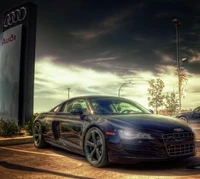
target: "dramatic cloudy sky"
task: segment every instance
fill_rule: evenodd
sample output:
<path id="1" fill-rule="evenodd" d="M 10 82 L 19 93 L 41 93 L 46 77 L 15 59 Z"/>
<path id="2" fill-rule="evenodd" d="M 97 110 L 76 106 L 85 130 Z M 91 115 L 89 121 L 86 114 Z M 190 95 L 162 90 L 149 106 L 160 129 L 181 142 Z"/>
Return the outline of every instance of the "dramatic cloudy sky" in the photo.
<path id="1" fill-rule="evenodd" d="M 122 84 L 131 80 L 133 84 L 126 84 L 121 90 L 121 96 L 133 99 L 148 107 L 148 81 L 151 79 L 161 78 L 165 84 L 164 93 L 170 92 L 178 90 L 177 82 L 176 57 L 176 32 L 172 20 L 176 18 L 182 23 L 179 29 L 180 39 L 180 59 L 187 57 L 188 60 L 182 69 L 188 80 L 185 84 L 185 98 L 182 99 L 182 108 L 185 109 L 193 108 L 200 105 L 198 98 L 200 93 L 200 2 L 191 0 L 190 1 L 176 0 L 136 0 L 132 1 L 96 0 L 76 0 L 70 1 L 56 0 L 32 0 L 38 7 L 37 41 L 36 48 L 34 104 L 34 112 L 46 111 L 58 103 L 68 98 L 68 93 L 67 88 L 71 88 L 70 93 L 70 97 L 81 95 L 97 94 L 104 95 L 118 95 L 118 90 Z M 0 10 L 1 14 L 11 6 L 16 5 L 25 1 L 17 0 L 6 0 L 1 3 Z M 0 16 L 0 22 L 2 25 L 2 15 Z"/>

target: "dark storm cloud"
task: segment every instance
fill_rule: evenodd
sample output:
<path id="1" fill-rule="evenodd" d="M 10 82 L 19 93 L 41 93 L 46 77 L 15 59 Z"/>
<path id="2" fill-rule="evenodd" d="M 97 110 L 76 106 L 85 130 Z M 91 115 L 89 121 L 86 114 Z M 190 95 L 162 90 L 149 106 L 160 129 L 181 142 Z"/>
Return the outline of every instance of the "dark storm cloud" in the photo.
<path id="1" fill-rule="evenodd" d="M 173 65 L 176 60 L 176 34 L 174 25 L 172 23 L 172 19 L 177 18 L 181 21 L 181 27 L 179 28 L 180 40 L 180 58 L 186 57 L 194 62 L 187 65 L 190 72 L 198 74 L 199 62 L 194 60 L 199 58 L 197 53 L 192 53 L 191 49 L 198 52 L 199 48 L 200 35 L 200 18 L 199 14 L 200 4 L 198 1 L 183 1 L 175 0 L 159 1 L 157 0 L 147 1 L 83 1 L 79 0 L 75 1 L 65 1 L 33 0 L 38 6 L 37 44 L 36 49 L 36 54 L 37 60 L 45 56 L 51 56 L 55 58 L 55 63 L 61 64 L 76 65 L 82 67 L 87 67 L 101 71 L 112 71 L 119 74 L 130 73 L 135 69 L 144 71 L 148 70 L 157 72 L 155 66 L 163 63 L 167 63 Z M 15 0 L 8 0 L 0 7 L 3 12 L 13 4 L 18 4 L 25 1 Z"/>
<path id="2" fill-rule="evenodd" d="M 198 1 L 191 1 L 191 3 L 186 3 L 188 2 L 183 3 L 183 1 L 173 1 L 174 5 L 171 8 L 169 7 L 170 3 L 168 5 L 166 10 L 160 9 L 160 13 L 157 14 L 156 17 L 161 19 L 165 22 L 165 26 L 167 31 L 171 30 L 170 28 L 166 26 L 167 25 L 166 20 L 170 21 L 171 19 L 176 18 L 181 22 L 181 26 L 179 28 L 179 33 L 180 41 L 179 45 L 180 49 L 179 53 L 180 57 L 180 60 L 186 57 L 188 60 L 188 62 L 191 61 L 197 66 L 193 66 L 195 65 L 191 63 L 186 63 L 185 66 L 189 72 L 196 74 L 199 74 L 199 70 L 200 66 L 199 61 L 199 52 L 198 54 L 200 44 L 199 41 L 200 39 L 199 34 L 200 20 L 198 14 L 199 16 L 199 10 L 196 8 L 200 6 Z M 172 41 L 167 45 L 169 47 L 165 49 L 165 53 L 172 57 L 176 60 L 176 49 L 175 45 L 176 41 Z M 170 33 L 165 32 L 165 34 L 168 39 L 172 37 L 175 40 L 175 33 L 170 32 Z M 164 41 L 167 38 L 163 38 Z M 175 32 L 175 27 L 174 30 Z"/>
<path id="3" fill-rule="evenodd" d="M 71 4 L 71 8 L 69 11 L 68 9 L 64 10 L 62 8 L 57 11 L 56 10 L 52 11 L 52 9 L 57 7 L 46 7 L 47 11 L 39 13 L 44 15 L 39 19 L 39 26 L 41 26 L 41 30 L 39 35 L 41 40 L 38 44 L 48 42 L 59 50 L 54 53 L 62 55 L 63 45 L 65 49 L 72 48 L 77 44 L 83 44 L 88 43 L 93 44 L 90 42 L 80 41 L 83 40 L 87 40 L 94 39 L 105 34 L 107 34 L 125 23 L 124 19 L 131 13 L 132 13 L 131 9 L 127 11 L 125 10 L 119 10 L 119 6 L 117 3 L 111 4 L 112 1 L 106 3 L 94 2 L 87 3 L 87 1 L 78 1 L 78 3 Z M 68 2 L 66 2 L 61 5 L 68 7 Z M 43 49 L 48 49 L 46 46 L 42 46 Z M 43 17 L 51 17 L 47 19 Z M 40 55 L 40 49 L 38 49 L 39 53 Z M 40 9 L 42 10 L 43 5 Z M 44 52 L 48 53 L 47 50 Z"/>
<path id="4" fill-rule="evenodd" d="M 61 27 L 62 29 L 59 30 L 59 24 L 57 28 L 53 27 L 49 29 L 43 30 L 39 33 L 40 41 L 38 41 L 38 46 L 37 51 L 38 57 L 45 54 L 43 53 L 50 54 L 57 56 L 61 57 L 67 63 L 75 63 L 85 60 L 93 58 L 98 58 L 98 54 L 107 51 L 118 51 L 119 48 L 117 44 L 121 43 L 123 47 L 123 37 L 121 33 L 119 33 L 119 29 L 123 29 L 126 25 L 131 23 L 130 16 L 133 12 L 134 14 L 133 8 L 128 7 L 127 9 L 118 11 L 118 8 L 112 8 L 112 14 L 110 11 L 106 11 L 106 9 L 95 9 L 95 5 L 90 12 L 89 16 L 87 10 L 82 10 L 80 14 L 78 11 L 75 17 L 76 21 L 71 17 L 73 16 L 69 14 L 68 19 L 64 21 Z M 47 43 L 52 45 L 46 46 Z M 69 18 L 70 16 L 72 19 L 70 20 Z M 76 11 L 76 9 L 73 10 Z"/>

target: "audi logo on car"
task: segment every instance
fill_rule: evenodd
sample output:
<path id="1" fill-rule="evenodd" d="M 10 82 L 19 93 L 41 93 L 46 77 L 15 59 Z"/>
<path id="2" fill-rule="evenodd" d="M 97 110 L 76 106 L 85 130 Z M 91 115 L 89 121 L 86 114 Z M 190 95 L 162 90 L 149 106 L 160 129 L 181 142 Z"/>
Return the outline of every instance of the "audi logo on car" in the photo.
<path id="1" fill-rule="evenodd" d="M 177 132 L 182 132 L 184 130 L 181 128 L 174 128 L 174 131 Z"/>
<path id="2" fill-rule="evenodd" d="M 27 11 L 25 7 L 21 7 L 21 8 L 15 10 L 7 14 L 6 15 L 4 21 L 4 27 L 6 27 L 10 26 L 19 22 L 21 22 L 25 19 L 27 15 Z"/>

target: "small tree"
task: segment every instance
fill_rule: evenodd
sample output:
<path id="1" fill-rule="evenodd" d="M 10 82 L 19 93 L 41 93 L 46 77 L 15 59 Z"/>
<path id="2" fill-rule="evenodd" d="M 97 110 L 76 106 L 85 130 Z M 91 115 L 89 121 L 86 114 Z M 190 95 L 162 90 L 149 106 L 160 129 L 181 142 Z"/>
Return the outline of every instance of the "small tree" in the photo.
<path id="1" fill-rule="evenodd" d="M 170 115 L 174 115 L 178 108 L 179 108 L 178 99 L 177 100 L 176 96 L 174 92 L 170 93 L 171 94 L 167 93 L 167 95 L 165 97 L 165 106 L 167 111 Z"/>
<path id="2" fill-rule="evenodd" d="M 24 129 L 31 135 L 33 135 L 33 122 L 35 118 L 40 114 L 38 113 L 34 113 L 32 119 L 26 122 L 24 126 Z"/>
<path id="3" fill-rule="evenodd" d="M 149 86 L 148 90 L 150 97 L 148 97 L 149 105 L 148 103 L 149 107 L 153 107 L 156 111 L 156 115 L 158 112 L 157 113 L 158 109 L 158 108 L 164 105 L 163 98 L 164 100 L 164 95 L 162 95 L 163 88 L 165 87 L 164 82 L 160 79 L 153 79 L 149 81 L 150 88 Z"/>

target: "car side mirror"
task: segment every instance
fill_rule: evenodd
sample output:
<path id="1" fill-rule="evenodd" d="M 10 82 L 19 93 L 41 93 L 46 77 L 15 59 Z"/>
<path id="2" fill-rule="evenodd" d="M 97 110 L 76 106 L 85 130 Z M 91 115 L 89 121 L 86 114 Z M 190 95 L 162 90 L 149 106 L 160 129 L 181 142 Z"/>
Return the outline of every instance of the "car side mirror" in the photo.
<path id="1" fill-rule="evenodd" d="M 88 115 L 82 114 L 81 113 L 80 118 L 81 120 L 90 121 L 90 119 Z"/>
<path id="2" fill-rule="evenodd" d="M 82 108 L 75 108 L 71 110 L 70 113 L 76 115 L 76 114 L 81 115 L 83 114 L 83 112 Z"/>

